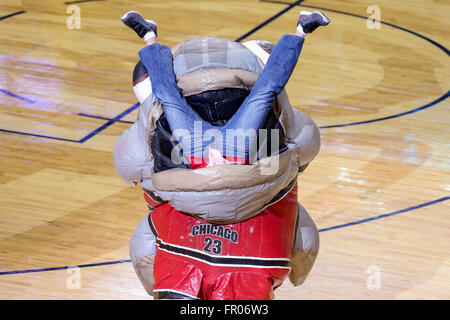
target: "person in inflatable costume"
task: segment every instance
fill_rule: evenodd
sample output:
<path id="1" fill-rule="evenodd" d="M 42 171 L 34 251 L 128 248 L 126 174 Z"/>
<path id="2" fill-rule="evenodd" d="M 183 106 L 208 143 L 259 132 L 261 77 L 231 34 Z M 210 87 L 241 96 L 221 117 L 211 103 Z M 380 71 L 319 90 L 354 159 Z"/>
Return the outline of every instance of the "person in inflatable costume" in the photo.
<path id="1" fill-rule="evenodd" d="M 114 162 L 118 173 L 129 184 L 141 183 L 150 213 L 144 217 L 134 232 L 130 242 L 130 255 L 135 270 L 146 291 L 156 299 L 273 299 L 275 290 L 288 277 L 294 285 L 302 285 L 311 269 L 319 251 L 319 238 L 317 228 L 306 210 L 297 202 L 297 177 L 318 154 L 320 147 L 319 129 L 309 117 L 291 106 L 284 88 L 296 65 L 306 35 L 331 21 L 322 13 L 301 11 L 295 34 L 284 34 L 275 46 L 265 41 L 249 41 L 242 44 L 224 39 L 209 37 L 190 39 L 170 48 L 157 43 L 157 24 L 153 21 L 144 19 L 138 12 L 131 11 L 122 16 L 123 23 L 134 30 L 148 45 L 139 52 L 140 60 L 133 73 L 133 87 L 141 105 L 136 122 L 121 136 L 114 149 Z"/>

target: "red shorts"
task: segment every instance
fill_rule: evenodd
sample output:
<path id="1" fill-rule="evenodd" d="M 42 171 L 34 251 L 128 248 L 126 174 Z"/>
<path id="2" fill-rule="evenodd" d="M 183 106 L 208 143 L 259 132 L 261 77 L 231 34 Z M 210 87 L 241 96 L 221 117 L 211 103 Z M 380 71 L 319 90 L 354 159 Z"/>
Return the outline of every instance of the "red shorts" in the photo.
<path id="1" fill-rule="evenodd" d="M 279 201 L 268 207 L 255 217 L 240 223 L 225 225 L 214 225 L 177 211 L 167 203 L 157 207 L 149 217 L 150 226 L 157 237 L 157 249 L 154 268 L 154 292 L 170 291 L 202 299 L 256 299 L 260 300 L 273 298 L 273 290 L 280 286 L 289 273 L 291 256 L 294 240 L 297 215 L 297 185 L 289 193 Z"/>

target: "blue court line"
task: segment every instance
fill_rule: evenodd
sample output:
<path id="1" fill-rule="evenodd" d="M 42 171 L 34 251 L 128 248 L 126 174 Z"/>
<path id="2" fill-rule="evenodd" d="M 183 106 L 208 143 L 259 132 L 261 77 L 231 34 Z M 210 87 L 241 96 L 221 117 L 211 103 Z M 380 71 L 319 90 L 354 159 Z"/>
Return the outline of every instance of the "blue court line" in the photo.
<path id="1" fill-rule="evenodd" d="M 5 16 L 0 17 L 0 21 L 20 14 L 26 13 L 26 11 L 18 11 L 20 12 L 16 12 Z"/>
<path id="2" fill-rule="evenodd" d="M 51 136 L 43 135 L 12 130 L 0 129 L 0 132 L 12 133 L 17 134 L 31 136 L 35 137 L 51 139 L 55 140 L 71 142 L 76 143 L 83 143 L 104 130 L 134 110 L 139 107 L 140 103 L 136 103 L 136 104 L 132 106 L 117 116 L 111 119 L 107 122 L 98 128 L 88 134 L 84 137 L 78 140 L 63 138 Z"/>
<path id="3" fill-rule="evenodd" d="M 391 23 L 375 19 L 373 19 L 374 22 L 378 22 L 382 24 L 390 26 L 412 34 L 421 38 L 425 40 L 438 47 L 448 55 L 450 55 L 450 51 L 442 45 L 435 41 L 427 37 L 416 32 L 399 26 Z M 351 13 L 334 9 L 327 8 L 323 7 L 313 6 L 301 4 L 302 7 L 312 8 L 313 9 L 324 10 L 336 13 L 341 14 L 347 15 L 367 20 L 369 17 Z M 282 1 L 270 0 L 260 0 L 260 2 L 264 2 L 278 4 L 282 4 L 286 5 L 291 3 Z"/>
<path id="4" fill-rule="evenodd" d="M 437 99 L 423 106 L 404 112 L 385 117 L 368 120 L 356 122 L 347 123 L 334 125 L 322 126 L 318 127 L 321 129 L 334 128 L 341 127 L 358 125 L 365 124 L 382 121 L 391 119 L 403 116 L 417 112 L 426 109 L 435 105 L 448 98 L 450 94 L 450 91 L 446 91 L 448 92 L 446 93 Z"/>
<path id="5" fill-rule="evenodd" d="M 239 42 L 256 32 L 279 17 L 296 6 L 297 6 L 305 0 L 300 0 L 290 4 L 292 3 L 282 3 L 288 5 L 290 5 L 289 6 L 265 21 L 248 32 L 234 41 Z"/>
<path id="6" fill-rule="evenodd" d="M 102 1 L 107 1 L 105 0 L 80 0 L 76 1 L 68 1 L 63 3 L 67 5 L 71 4 L 75 4 L 87 2 Z"/>
<path id="7" fill-rule="evenodd" d="M 438 199 L 417 205 L 396 211 L 390 213 L 384 214 L 377 216 L 352 222 L 335 226 L 319 229 L 319 232 L 323 232 L 342 228 L 359 224 L 365 223 L 371 221 L 380 219 L 400 214 L 406 212 L 418 209 L 438 203 L 446 201 L 450 199 L 450 196 L 446 196 Z"/>
<path id="8" fill-rule="evenodd" d="M 136 103 L 136 104 L 132 106 L 114 118 L 110 120 L 98 128 L 87 135 L 83 138 L 79 140 L 79 143 L 83 143 L 89 139 L 96 135 L 128 114 L 140 106 L 140 103 Z"/>
<path id="9" fill-rule="evenodd" d="M 0 89 L 0 93 L 1 92 L 12 97 L 19 99 L 23 101 L 31 103 L 35 103 L 36 101 L 26 98 L 16 94 L 4 89 Z"/>
<path id="10" fill-rule="evenodd" d="M 118 261 L 113 261 L 98 263 L 69 266 L 54 267 L 37 269 L 22 270 L 12 271 L 0 272 L 0 275 L 21 274 L 26 273 L 32 273 L 50 271 L 54 271 L 68 269 L 77 267 L 80 268 L 94 267 L 107 265 L 111 265 L 123 263 L 128 263 L 132 261 L 130 260 L 116 260 Z"/>
<path id="11" fill-rule="evenodd" d="M 448 91 L 440 97 L 429 103 L 423 106 L 404 112 L 389 116 L 368 120 L 363 121 L 340 124 L 324 126 L 318 127 L 322 129 L 342 127 L 349 126 L 365 124 L 387 120 L 403 116 L 417 112 L 426 109 L 435 105 L 448 98 L 450 94 L 450 91 Z M 450 51 L 442 45 L 435 41 L 429 38 L 414 31 L 386 22 L 379 20 L 375 20 L 375 21 L 388 26 L 404 31 L 427 41 L 435 46 L 441 50 L 448 55 L 450 55 Z M 319 10 L 323 10 L 332 12 L 351 16 L 367 20 L 368 17 L 338 10 L 315 6 L 301 4 L 302 7 L 305 7 Z M 263 2 L 288 5 L 290 3 L 282 1 L 268 0 L 259 0 Z M 298 3 L 294 3 L 295 5 L 299 5 Z M 291 7 L 289 5 L 289 10 Z"/>
<path id="12" fill-rule="evenodd" d="M 320 232 L 323 232 L 342 228 L 360 224 L 388 217 L 415 210 L 448 200 L 450 199 L 450 196 L 446 196 L 438 199 L 403 209 L 389 213 L 380 215 L 373 217 L 352 222 L 321 229 L 317 230 Z M 78 265 L 55 267 L 23 270 L 7 271 L 0 272 L 0 276 L 5 275 L 31 273 L 50 271 L 62 270 L 76 267 L 80 268 L 95 267 L 99 266 L 119 264 L 124 263 L 130 263 L 132 260 L 116 260 L 118 261 L 113 261 L 97 263 Z"/>
<path id="13" fill-rule="evenodd" d="M 113 120 L 110 118 L 101 116 L 97 116 L 84 113 L 78 113 L 79 116 L 88 117 L 97 119 L 108 120 Z M 117 120 L 116 122 L 129 124 L 133 124 L 135 122 L 123 120 Z"/>
<path id="14" fill-rule="evenodd" d="M 51 136 L 37 134 L 24 132 L 11 130 L 4 129 L 0 129 L 0 132 L 10 133 L 23 135 L 49 139 L 63 141 L 78 143 L 79 143 L 79 140 L 68 139 L 66 138 L 62 138 Z"/>

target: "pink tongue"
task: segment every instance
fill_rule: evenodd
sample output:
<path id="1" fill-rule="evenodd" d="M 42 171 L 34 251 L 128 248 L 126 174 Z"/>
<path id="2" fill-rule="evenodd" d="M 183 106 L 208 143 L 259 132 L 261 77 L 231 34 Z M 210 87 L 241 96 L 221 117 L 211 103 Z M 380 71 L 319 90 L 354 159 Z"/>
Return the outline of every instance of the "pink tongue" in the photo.
<path id="1" fill-rule="evenodd" d="M 207 167 L 210 167 L 215 166 L 221 164 L 240 164 L 237 162 L 229 161 L 223 158 L 221 152 L 218 150 L 210 147 L 209 150 L 209 161 Z"/>

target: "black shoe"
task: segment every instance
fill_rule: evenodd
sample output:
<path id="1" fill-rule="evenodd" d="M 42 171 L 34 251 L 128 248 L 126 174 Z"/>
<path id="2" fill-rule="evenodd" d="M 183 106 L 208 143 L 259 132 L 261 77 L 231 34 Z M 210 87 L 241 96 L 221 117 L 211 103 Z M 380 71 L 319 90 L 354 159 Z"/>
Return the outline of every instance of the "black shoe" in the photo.
<path id="1" fill-rule="evenodd" d="M 320 12 L 318 11 L 311 12 L 307 11 L 301 11 L 297 25 L 297 30 L 302 32 L 306 34 L 308 33 L 312 33 L 316 28 L 320 26 L 324 26 L 329 24 L 331 20 L 326 16 Z"/>
<path id="2" fill-rule="evenodd" d="M 143 38 L 148 33 L 153 32 L 156 38 L 157 36 L 157 25 L 155 21 L 149 20 L 145 20 L 139 12 L 133 11 L 129 11 L 122 16 L 121 19 L 124 24 L 133 30 L 137 33 L 139 37 Z"/>

